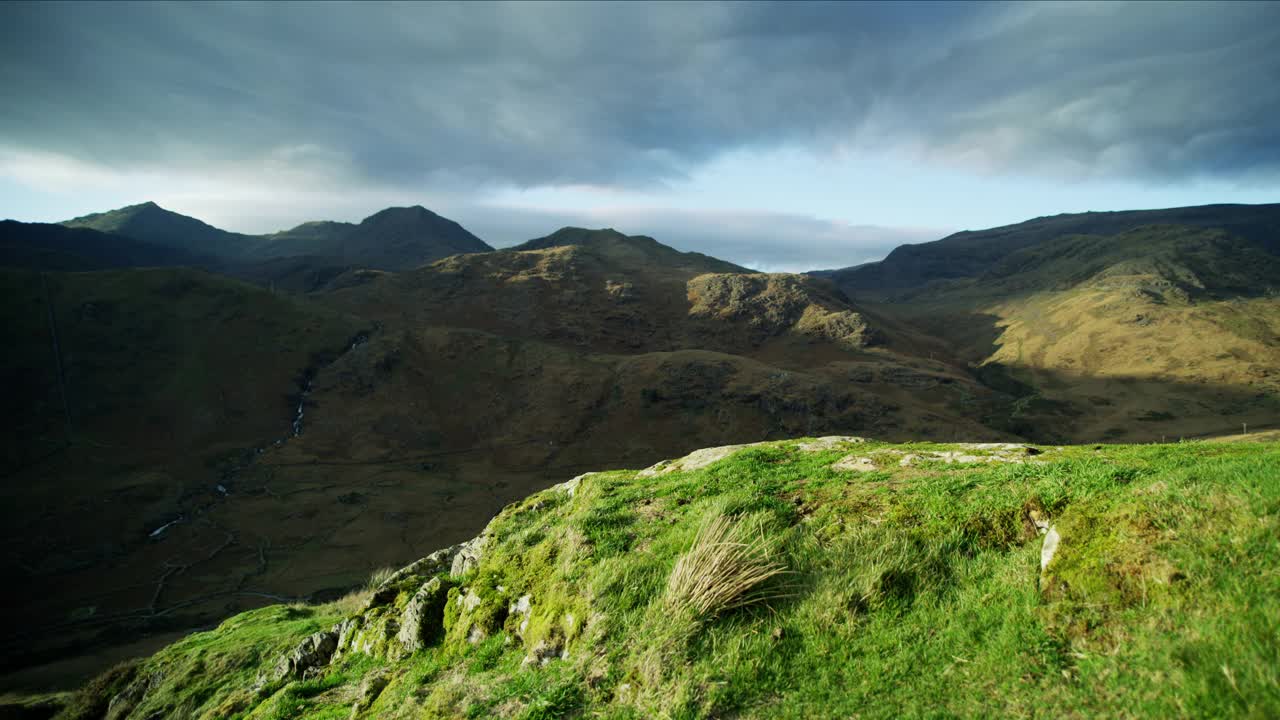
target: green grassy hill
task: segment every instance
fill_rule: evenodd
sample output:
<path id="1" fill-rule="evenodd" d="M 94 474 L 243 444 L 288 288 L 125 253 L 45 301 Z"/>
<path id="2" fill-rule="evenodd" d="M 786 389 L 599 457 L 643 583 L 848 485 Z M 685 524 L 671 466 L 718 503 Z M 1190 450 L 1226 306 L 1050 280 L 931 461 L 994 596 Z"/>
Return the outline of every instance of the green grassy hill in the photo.
<path id="1" fill-rule="evenodd" d="M 115 667 L 64 701 L 63 718 L 188 718 L 941 717 L 1270 717 L 1280 713 L 1280 478 L 1280 447 L 1273 443 L 1195 443 L 1137 446 L 901 445 L 834 438 L 707 450 L 647 469 L 587 474 L 508 506 L 477 538 L 371 581 L 370 589 L 324 606 L 276 606 L 233 617 L 212 631 L 194 634 L 146 659 Z"/>

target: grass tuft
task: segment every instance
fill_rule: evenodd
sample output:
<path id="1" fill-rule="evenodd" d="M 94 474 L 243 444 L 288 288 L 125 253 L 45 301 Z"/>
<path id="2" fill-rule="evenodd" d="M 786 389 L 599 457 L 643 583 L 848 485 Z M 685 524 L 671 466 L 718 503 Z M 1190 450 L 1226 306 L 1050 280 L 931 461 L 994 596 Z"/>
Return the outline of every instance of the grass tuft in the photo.
<path id="1" fill-rule="evenodd" d="M 729 610 L 764 601 L 777 596 L 764 587 L 770 580 L 786 573 L 786 567 L 773 559 L 773 545 L 758 528 L 754 535 L 749 526 L 723 515 L 718 515 L 700 529 L 689 550 L 677 561 L 668 581 L 665 599 L 670 607 L 687 611 L 700 618 L 710 618 Z"/>

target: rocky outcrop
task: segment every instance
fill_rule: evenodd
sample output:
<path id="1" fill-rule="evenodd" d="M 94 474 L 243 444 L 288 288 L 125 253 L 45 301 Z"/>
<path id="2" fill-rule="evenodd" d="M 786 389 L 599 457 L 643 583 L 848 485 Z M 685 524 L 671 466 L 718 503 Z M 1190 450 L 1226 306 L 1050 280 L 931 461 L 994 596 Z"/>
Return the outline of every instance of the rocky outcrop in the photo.
<path id="1" fill-rule="evenodd" d="M 805 276 L 785 274 L 706 274 L 694 278 L 687 283 L 690 317 L 715 321 L 721 331 L 747 335 L 754 344 L 786 333 L 832 342 L 850 349 L 860 349 L 874 341 L 874 334 L 863 316 L 852 309 L 838 291 L 828 283 Z"/>
<path id="2" fill-rule="evenodd" d="M 963 443 L 957 445 L 960 450 L 916 451 L 911 452 L 894 449 L 880 449 L 864 455 L 852 454 L 844 457 L 830 466 L 833 470 L 847 472 L 872 472 L 885 465 L 896 464 L 902 468 L 929 462 L 938 462 L 948 464 L 1000 463 L 1023 463 L 1042 464 L 1044 460 L 1032 459 L 1045 451 L 1031 446 L 1013 443 Z"/>
<path id="3" fill-rule="evenodd" d="M 359 687 L 356 699 L 352 706 L 351 716 L 353 720 L 371 707 L 381 693 L 391 681 L 391 675 L 386 670 L 372 672 L 363 679 Z"/>
<path id="4" fill-rule="evenodd" d="M 703 468 L 727 458 L 740 451 L 748 448 L 774 444 L 766 442 L 721 446 L 696 450 L 680 458 L 661 461 L 637 473 L 637 478 L 648 478 L 675 472 L 686 472 Z M 865 438 L 854 436 L 826 436 L 810 441 L 800 442 L 795 447 L 802 452 L 821 452 L 839 449 L 845 445 L 865 443 Z"/>
<path id="5" fill-rule="evenodd" d="M 339 633 L 335 630 L 316 632 L 307 637 L 289 653 L 279 659 L 269 675 L 259 678 L 258 687 L 263 688 L 277 682 L 304 678 L 312 671 L 327 666 L 337 649 Z"/>
<path id="6" fill-rule="evenodd" d="M 375 588 L 359 611 L 325 631 L 312 634 L 276 661 L 271 672 L 258 679 L 257 690 L 265 691 L 289 681 L 302 679 L 354 652 L 396 661 L 437 643 L 475 644 L 506 630 L 514 640 L 529 644 L 525 663 L 540 665 L 568 655 L 570 642 L 581 629 L 583 615 L 560 608 L 548 611 L 535 632 L 530 629 L 539 610 L 538 600 L 532 593 L 486 584 L 485 577 L 474 572 L 483 565 L 492 534 L 493 522 L 471 540 L 432 553 L 393 573 Z M 744 449 L 765 443 L 703 448 L 684 457 L 659 463 L 637 474 L 638 478 L 707 467 Z M 553 493 L 573 498 L 594 473 L 586 473 L 551 488 L 527 502 L 509 507 L 504 513 L 539 512 L 555 503 Z M 855 436 L 831 436 L 796 443 L 795 449 L 801 452 L 830 452 L 867 441 Z M 352 709 L 357 714 L 368 708 L 382 688 L 370 686 L 368 703 L 358 700 Z"/>
<path id="7" fill-rule="evenodd" d="M 408 586 L 413 586 L 425 579 L 435 576 L 447 569 L 451 570 L 456 557 L 463 551 L 465 543 L 436 551 L 395 572 L 379 585 L 366 603 L 364 610 L 387 604 Z"/>
<path id="8" fill-rule="evenodd" d="M 484 547 L 489 537 L 485 532 L 475 538 L 459 545 L 451 563 L 451 574 L 455 576 L 461 576 L 478 566 L 483 556 Z"/>
<path id="9" fill-rule="evenodd" d="M 452 584 L 447 578 L 436 576 L 422 585 L 410 600 L 402 613 L 396 638 L 405 652 L 410 654 L 423 648 L 440 636 L 443 630 L 442 618 Z"/>
<path id="10" fill-rule="evenodd" d="M 709 466 L 734 454 L 740 450 L 766 444 L 764 443 L 755 443 L 751 444 L 732 445 L 700 449 L 678 459 L 662 461 L 640 471 L 636 477 L 647 478 L 677 472 L 685 472 L 699 469 Z"/>

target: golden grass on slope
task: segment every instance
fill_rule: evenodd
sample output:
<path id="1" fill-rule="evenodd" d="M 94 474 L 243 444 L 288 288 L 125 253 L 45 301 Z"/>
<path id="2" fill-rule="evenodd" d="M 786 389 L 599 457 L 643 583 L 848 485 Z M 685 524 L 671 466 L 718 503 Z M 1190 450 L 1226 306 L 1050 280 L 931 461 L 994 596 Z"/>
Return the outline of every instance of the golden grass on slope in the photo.
<path id="1" fill-rule="evenodd" d="M 773 595 L 763 587 L 767 581 L 788 572 L 784 566 L 772 558 L 772 544 L 761 534 L 751 537 L 750 527 L 719 514 L 700 530 L 690 548 L 676 563 L 667 584 L 666 601 L 670 607 L 691 611 L 697 617 L 712 617 L 722 612 L 768 599 Z"/>

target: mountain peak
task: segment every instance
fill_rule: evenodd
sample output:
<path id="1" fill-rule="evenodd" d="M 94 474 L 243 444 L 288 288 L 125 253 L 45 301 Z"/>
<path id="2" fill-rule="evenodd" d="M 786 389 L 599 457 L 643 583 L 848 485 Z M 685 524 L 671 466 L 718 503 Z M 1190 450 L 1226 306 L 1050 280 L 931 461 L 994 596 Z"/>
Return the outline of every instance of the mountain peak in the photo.
<path id="1" fill-rule="evenodd" d="M 540 250 L 562 247 L 577 247 L 588 249 L 597 256 L 628 264 L 641 263 L 654 263 L 665 266 L 695 267 L 703 272 L 735 273 L 748 271 L 747 269 L 719 259 L 696 252 L 682 252 L 645 235 L 627 235 L 612 228 L 591 229 L 568 226 L 560 229 L 548 236 L 531 240 L 507 249 L 518 252 Z"/>
<path id="2" fill-rule="evenodd" d="M 152 200 L 104 212 L 91 214 L 61 222 L 63 226 L 88 228 L 102 232 L 123 235 L 133 239 L 201 254 L 232 255 L 240 251 L 248 240 L 247 236 L 218 229 L 198 219 L 165 209 Z"/>
<path id="3" fill-rule="evenodd" d="M 569 246 L 591 246 L 610 241 L 670 249 L 647 236 L 628 236 L 612 228 L 593 229 L 570 226 L 566 226 L 544 237 L 533 239 L 512 247 L 511 250 L 520 251 L 536 250 Z"/>
<path id="4" fill-rule="evenodd" d="M 419 219 L 444 219 L 439 215 L 419 204 L 405 207 L 389 207 L 375 213 L 364 219 L 363 223 L 373 222 L 390 219 L 410 220 Z"/>

